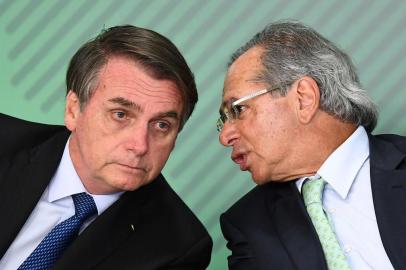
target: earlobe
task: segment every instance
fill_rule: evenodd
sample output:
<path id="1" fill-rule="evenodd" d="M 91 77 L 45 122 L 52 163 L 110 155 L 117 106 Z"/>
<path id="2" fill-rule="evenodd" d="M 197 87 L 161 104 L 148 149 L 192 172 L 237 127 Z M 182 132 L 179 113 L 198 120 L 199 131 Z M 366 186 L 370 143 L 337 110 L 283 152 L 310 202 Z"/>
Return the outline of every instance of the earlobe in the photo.
<path id="1" fill-rule="evenodd" d="M 313 118 L 318 110 L 319 107 L 320 95 L 319 87 L 314 79 L 306 76 L 302 78 L 297 82 L 297 86 L 296 91 L 298 99 L 298 116 L 300 121 L 304 124 L 310 123 Z"/>
<path id="2" fill-rule="evenodd" d="M 71 131 L 73 131 L 76 129 L 77 121 L 78 118 L 80 113 L 80 103 L 78 98 L 76 94 L 71 90 L 67 94 L 66 98 L 65 111 L 64 119 L 66 127 Z"/>

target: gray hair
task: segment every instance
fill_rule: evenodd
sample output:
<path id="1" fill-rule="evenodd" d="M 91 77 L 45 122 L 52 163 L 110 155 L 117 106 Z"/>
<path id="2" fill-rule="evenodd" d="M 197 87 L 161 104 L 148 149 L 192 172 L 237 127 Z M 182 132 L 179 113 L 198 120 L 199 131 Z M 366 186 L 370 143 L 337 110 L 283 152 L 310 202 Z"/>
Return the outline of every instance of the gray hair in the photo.
<path id="1" fill-rule="evenodd" d="M 261 58 L 264 69 L 263 73 L 258 75 L 259 80 L 274 86 L 280 86 L 279 93 L 283 96 L 287 94 L 292 83 L 304 76 L 309 76 L 315 80 L 320 90 L 320 106 L 322 110 L 346 122 L 364 126 L 370 133 L 377 125 L 378 112 L 376 106 L 368 96 L 366 91 L 361 86 L 355 68 L 349 56 L 339 49 L 331 42 L 312 29 L 298 22 L 286 21 L 268 25 L 231 56 L 229 66 L 239 57 L 249 49 L 258 46 L 265 50 Z"/>

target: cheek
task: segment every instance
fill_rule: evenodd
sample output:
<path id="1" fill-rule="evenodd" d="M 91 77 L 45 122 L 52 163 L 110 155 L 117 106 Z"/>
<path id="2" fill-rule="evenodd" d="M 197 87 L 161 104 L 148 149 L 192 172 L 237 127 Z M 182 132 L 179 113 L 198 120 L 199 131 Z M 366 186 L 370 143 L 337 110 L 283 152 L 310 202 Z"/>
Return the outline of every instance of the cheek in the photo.
<path id="1" fill-rule="evenodd" d="M 167 160 L 175 145 L 175 142 L 176 138 L 168 138 L 167 140 L 159 141 L 159 139 L 153 138 L 151 138 L 150 141 L 149 160 L 150 158 L 151 163 L 155 164 L 155 167 L 163 167 L 165 164 Z"/>
<path id="2" fill-rule="evenodd" d="M 101 166 L 104 162 L 106 160 L 119 149 L 118 144 L 117 146 L 118 137 L 106 134 L 100 127 L 101 126 L 89 123 L 87 125 L 83 125 L 78 132 L 80 142 L 82 151 L 82 155 L 85 156 L 85 160 L 90 163 L 94 166 Z"/>
<path id="3" fill-rule="evenodd" d="M 87 166 L 91 168 L 96 169 L 102 166 L 103 165 L 103 161 L 106 157 L 103 153 L 104 148 L 104 144 L 99 142 L 96 138 L 90 136 L 86 138 L 81 138 L 81 150 L 83 157 L 83 162 L 87 163 Z"/>
<path id="4" fill-rule="evenodd" d="M 267 112 L 260 115 L 263 117 L 258 117 L 252 120 L 245 128 L 246 131 L 245 134 L 246 139 L 250 142 L 255 151 L 266 159 L 271 159 L 275 157 L 280 152 L 284 152 L 283 150 L 289 142 L 290 133 L 292 132 L 292 123 L 289 119 L 284 119 L 282 115 L 279 115 L 274 112 Z"/>

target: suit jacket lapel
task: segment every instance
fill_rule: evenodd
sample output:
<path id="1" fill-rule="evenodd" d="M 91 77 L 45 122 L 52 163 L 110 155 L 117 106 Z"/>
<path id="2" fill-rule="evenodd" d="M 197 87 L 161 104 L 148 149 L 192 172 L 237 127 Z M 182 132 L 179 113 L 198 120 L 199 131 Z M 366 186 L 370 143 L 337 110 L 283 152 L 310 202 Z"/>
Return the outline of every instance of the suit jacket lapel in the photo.
<path id="1" fill-rule="evenodd" d="M 405 242 L 406 220 L 406 169 L 398 167 L 406 158 L 405 154 L 401 152 L 391 143 L 370 136 L 370 148 L 371 184 L 374 204 L 377 221 L 380 234 L 384 247 L 389 258 L 393 265 L 397 269 L 406 269 L 406 246 Z"/>
<path id="2" fill-rule="evenodd" d="M 269 189 L 267 197 L 268 203 L 267 203 L 270 214 L 281 241 L 295 265 L 299 269 L 327 269 L 327 267 L 321 245 L 316 232 L 311 223 L 311 221 L 304 207 L 301 196 L 296 186 L 294 180 L 290 182 L 273 184 L 268 186 Z"/>
<path id="3" fill-rule="evenodd" d="M 2 257 L 28 218 L 46 188 L 56 169 L 59 164 L 69 133 L 65 131 L 59 133 L 54 137 L 35 148 L 22 151 L 16 155 L 11 159 L 0 161 L 1 166 L 0 174 L 3 179 L 1 181 L 2 185 L 0 189 L 0 211 L 6 219 L 1 223 L 0 238 L 0 257 Z"/>
<path id="4" fill-rule="evenodd" d="M 135 239 L 131 244 L 131 248 L 134 252 L 134 256 L 142 258 L 144 250 L 143 245 L 144 241 L 137 241 L 136 238 L 148 232 L 142 229 L 140 219 L 143 209 L 143 205 L 153 197 L 156 188 L 162 180 L 161 175 L 151 183 L 137 190 L 125 193 L 109 208 L 85 229 L 65 252 L 55 265 L 55 269 L 61 270 L 80 269 L 93 269 L 98 264 L 107 258 L 127 241 Z M 142 269 L 141 258 L 133 262 L 139 262 Z"/>
<path id="5" fill-rule="evenodd" d="M 65 252 L 55 265 L 55 269 L 90 269 L 94 267 L 100 262 L 107 257 L 118 247 L 131 236 L 135 234 L 138 222 L 138 213 L 137 207 L 138 202 L 132 198 L 130 194 L 126 193 L 114 204 L 110 207 L 87 228 L 85 229 Z M 133 205 L 134 209 L 128 209 L 127 205 Z"/>

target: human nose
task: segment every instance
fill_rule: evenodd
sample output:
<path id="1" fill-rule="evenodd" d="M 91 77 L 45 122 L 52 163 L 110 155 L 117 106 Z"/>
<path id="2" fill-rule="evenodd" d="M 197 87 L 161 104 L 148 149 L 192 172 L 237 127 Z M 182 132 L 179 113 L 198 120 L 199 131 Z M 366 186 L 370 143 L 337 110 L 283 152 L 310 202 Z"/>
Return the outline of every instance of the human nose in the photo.
<path id="1" fill-rule="evenodd" d="M 227 147 L 232 146 L 239 136 L 238 132 L 233 122 L 231 121 L 226 121 L 226 122 L 220 132 L 219 136 L 219 140 L 221 144 Z"/>
<path id="2" fill-rule="evenodd" d="M 148 127 L 146 126 L 137 126 L 131 130 L 128 136 L 127 143 L 127 147 L 126 145 L 127 150 L 132 152 L 139 156 L 145 155 L 147 153 L 148 149 Z"/>

